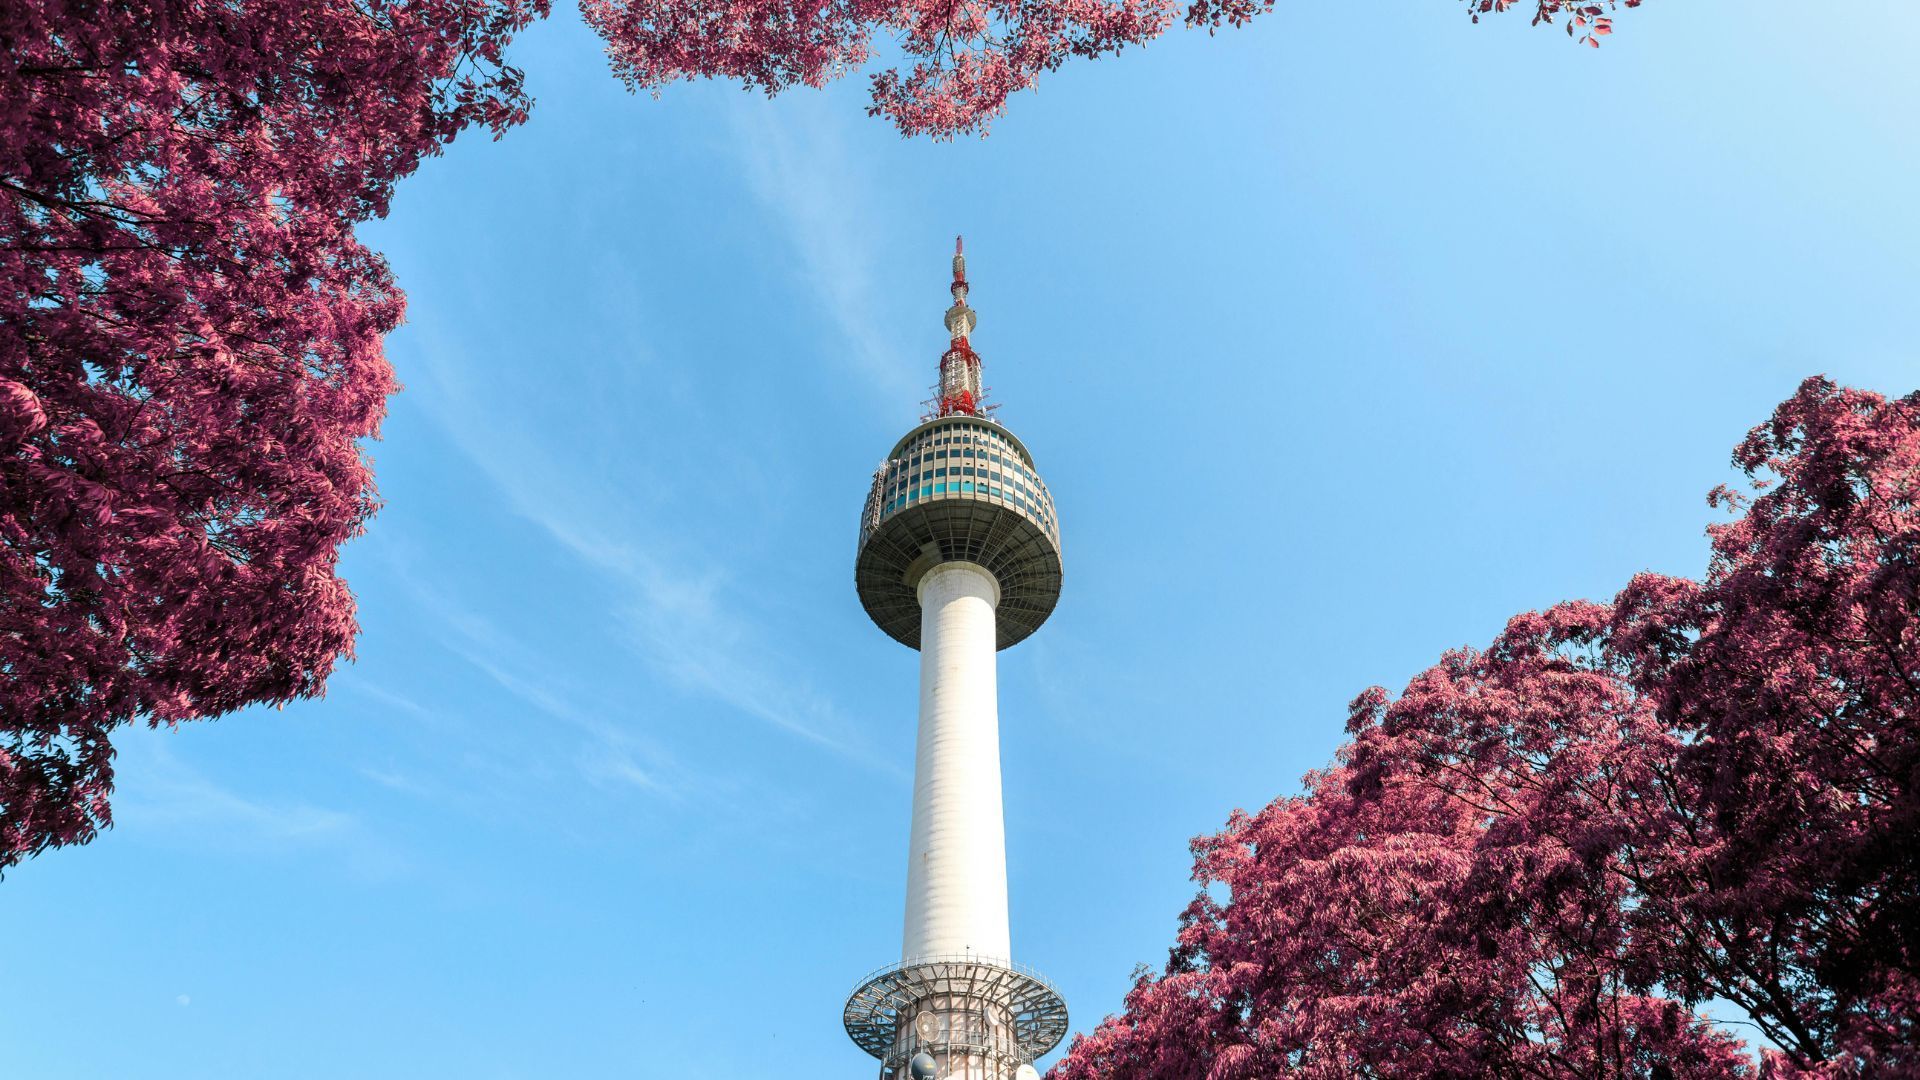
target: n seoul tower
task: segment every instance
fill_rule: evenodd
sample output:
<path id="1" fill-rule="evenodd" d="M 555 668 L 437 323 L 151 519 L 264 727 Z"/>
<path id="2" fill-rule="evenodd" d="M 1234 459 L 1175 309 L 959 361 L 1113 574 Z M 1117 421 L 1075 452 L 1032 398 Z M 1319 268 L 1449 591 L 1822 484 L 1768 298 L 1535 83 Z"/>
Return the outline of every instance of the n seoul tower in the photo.
<path id="1" fill-rule="evenodd" d="M 997 710 L 996 653 L 1031 635 L 1053 611 L 1062 583 L 1061 547 L 1052 499 L 1022 441 L 987 416 L 979 359 L 969 342 L 978 317 L 969 306 L 963 249 L 956 240 L 948 334 L 933 411 L 897 442 L 874 476 L 861 518 L 855 580 L 865 610 L 884 633 L 920 652 L 919 720 L 901 960 L 864 979 L 845 1004 L 844 1025 L 854 1042 L 880 1060 L 880 1080 L 1019 1080 L 1037 1075 L 1031 1063 L 1057 1045 L 1068 1029 L 1065 1001 L 1047 981 L 1011 960 Z"/>

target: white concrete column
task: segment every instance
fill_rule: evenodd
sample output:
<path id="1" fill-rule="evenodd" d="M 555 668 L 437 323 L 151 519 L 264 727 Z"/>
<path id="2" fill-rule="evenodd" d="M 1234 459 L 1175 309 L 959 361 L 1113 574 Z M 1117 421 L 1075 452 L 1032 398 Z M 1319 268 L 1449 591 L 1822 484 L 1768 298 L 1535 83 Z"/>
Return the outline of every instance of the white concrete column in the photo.
<path id="1" fill-rule="evenodd" d="M 920 708 L 902 960 L 952 953 L 1009 961 L 1010 949 L 1002 791 L 998 744 L 995 609 L 999 599 L 998 581 L 984 568 L 970 563 L 945 563 L 928 572 L 917 588 L 922 611 Z"/>

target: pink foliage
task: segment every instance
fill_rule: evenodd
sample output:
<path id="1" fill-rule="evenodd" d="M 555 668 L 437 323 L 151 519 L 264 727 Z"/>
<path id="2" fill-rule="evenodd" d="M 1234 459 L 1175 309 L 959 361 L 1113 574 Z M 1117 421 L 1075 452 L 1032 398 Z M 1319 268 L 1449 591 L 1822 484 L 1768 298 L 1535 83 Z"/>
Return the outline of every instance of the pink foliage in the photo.
<path id="1" fill-rule="evenodd" d="M 1648 1076 L 1733 1078 L 1753 1074 L 1740 1045 L 1678 1002 L 1633 984 L 1629 879 L 1619 870 L 1620 823 L 1607 806 L 1611 788 L 1640 765 L 1618 754 L 1653 724 L 1650 709 L 1614 680 L 1542 641 L 1537 623 L 1518 619 L 1492 650 L 1452 652 L 1393 701 L 1376 689 L 1355 700 L 1348 725 L 1355 736 L 1338 767 L 1310 777 L 1306 796 L 1280 800 L 1195 844 L 1197 879 L 1210 889 L 1188 909 L 1166 974 L 1139 980 L 1121 1015 L 1072 1047 L 1055 1080 L 1223 1080 L 1262 1077 Z M 1597 612 L 1584 608 L 1554 614 L 1557 620 L 1591 622 Z"/>
<path id="2" fill-rule="evenodd" d="M 885 35 L 904 62 L 872 74 L 870 114 L 889 117 L 904 134 L 946 137 L 985 130 L 1005 110 L 1008 98 L 1072 58 L 1099 58 L 1159 38 L 1181 14 L 1178 0 L 594 0 L 581 0 L 582 13 L 606 42 L 614 70 L 630 88 L 656 91 L 673 82 L 698 78 L 729 78 L 771 94 L 798 85 L 819 87 L 867 64 L 876 54 L 874 36 Z M 1538 24 L 1561 21 L 1587 45 L 1610 33 L 1614 0 L 1525 0 Z M 1183 20 L 1193 27 L 1239 26 L 1273 8 L 1274 0 L 1189 0 Z M 1518 7 L 1522 0 L 1466 0 L 1473 18 Z M 1618 0 L 1625 7 L 1637 7 L 1642 0 Z"/>
<path id="3" fill-rule="evenodd" d="M 1658 702 L 1662 724 L 1685 739 L 1673 766 L 1689 798 L 1674 808 L 1682 838 L 1648 866 L 1648 889 L 1694 937 L 1659 965 L 1658 976 L 1690 993 L 1717 992 L 1745 1004 L 1784 1051 L 1778 1067 L 1831 1075 L 1920 1076 L 1920 841 L 1920 482 L 1920 396 L 1894 400 L 1813 378 L 1736 449 L 1735 462 L 1754 480 L 1752 494 L 1716 491 L 1714 499 L 1743 513 L 1711 530 L 1714 558 L 1701 584 L 1644 574 L 1621 594 L 1611 640 L 1625 675 Z"/>
<path id="4" fill-rule="evenodd" d="M 1740 1045 L 1695 1014 L 1693 1004 L 1716 998 L 1741 1005 L 1773 1044 L 1761 1066 L 1771 1076 L 1843 1077 L 1920 1075 L 1916 1044 L 1920 834 L 1914 788 L 1920 774 L 1920 399 L 1893 401 L 1813 379 L 1750 436 L 1735 455 L 1762 492 L 1736 521 L 1713 528 L 1715 558 L 1703 583 L 1642 575 L 1611 605 L 1572 603 L 1516 617 L 1489 649 L 1451 652 L 1394 698 L 1375 688 L 1354 701 L 1340 765 L 1310 777 L 1306 796 L 1282 799 L 1195 843 L 1196 877 L 1206 889 L 1189 908 L 1164 973 L 1139 977 L 1123 1011 L 1077 1042 L 1053 1075 L 1060 1080 L 1328 1076 L 1738 1077 L 1755 1071 Z"/>
<path id="5" fill-rule="evenodd" d="M 385 212 L 394 182 L 472 123 L 500 132 L 526 115 L 519 73 L 500 61 L 509 35 L 544 10 L 544 0 L 333 0 L 273 5 L 170 0 L 19 0 L 0 10 L 0 269 L 6 287 L 0 321 L 0 868 L 49 846 L 85 841 L 110 820 L 111 729 L 134 718 L 170 724 L 316 693 L 355 633 L 353 597 L 335 573 L 338 547 L 360 529 L 376 503 L 360 440 L 375 435 L 394 381 L 381 344 L 404 306 L 383 260 L 354 239 L 354 224 Z"/>

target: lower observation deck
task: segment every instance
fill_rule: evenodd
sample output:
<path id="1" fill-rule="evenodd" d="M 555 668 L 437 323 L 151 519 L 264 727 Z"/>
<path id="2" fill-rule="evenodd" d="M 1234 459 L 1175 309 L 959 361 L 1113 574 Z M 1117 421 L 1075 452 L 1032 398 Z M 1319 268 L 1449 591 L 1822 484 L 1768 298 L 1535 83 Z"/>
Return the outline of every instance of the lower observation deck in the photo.
<path id="1" fill-rule="evenodd" d="M 920 958 L 885 968 L 867 977 L 851 994 L 844 1011 L 845 1029 L 856 1044 L 900 1075 L 913 1055 L 924 1052 L 938 1059 L 960 1057 L 988 1066 L 988 1075 L 1009 1076 L 1018 1065 L 1031 1063 L 1059 1045 L 1070 1024 L 1064 998 L 1036 972 L 1006 962 L 967 955 Z"/>
<path id="2" fill-rule="evenodd" d="M 1061 546 L 1052 498 L 1023 444 L 1001 426 L 972 416 L 949 416 L 926 422 L 901 439 L 874 478 L 862 518 L 855 582 L 864 607 L 881 629 L 906 646 L 920 647 L 919 579 L 936 564 L 959 561 L 980 565 L 994 575 L 1002 591 L 997 609 L 997 648 L 1005 648 L 1026 638 L 1048 618 L 1057 602 L 1062 582 Z"/>

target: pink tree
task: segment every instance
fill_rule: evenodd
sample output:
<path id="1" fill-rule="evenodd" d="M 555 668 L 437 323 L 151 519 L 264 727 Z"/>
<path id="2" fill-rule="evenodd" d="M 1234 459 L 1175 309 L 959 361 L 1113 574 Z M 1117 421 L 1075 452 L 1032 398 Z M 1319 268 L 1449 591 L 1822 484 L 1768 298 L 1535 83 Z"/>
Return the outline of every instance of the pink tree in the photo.
<path id="1" fill-rule="evenodd" d="M 1053 1075 L 1060 1080 L 1224 1080 L 1261 1077 L 1741 1077 L 1753 1073 L 1741 1046 L 1686 1007 L 1635 980 L 1631 880 L 1621 869 L 1623 842 L 1635 823 L 1610 804 L 1618 788 L 1645 783 L 1649 756 L 1637 749 L 1656 723 L 1647 704 L 1609 673 L 1557 644 L 1563 635 L 1586 636 L 1606 611 L 1589 605 L 1517 620 L 1490 650 L 1452 652 L 1393 701 L 1376 688 L 1354 701 L 1342 765 L 1309 778 L 1308 793 L 1232 819 L 1224 833 L 1195 842 L 1196 878 L 1208 889 L 1189 908 L 1165 973 L 1138 979 L 1124 1012 L 1076 1043 Z"/>
<path id="2" fill-rule="evenodd" d="M 943 137 L 985 130 L 1014 94 L 1074 57 L 1099 58 L 1158 38 L 1180 16 L 1189 27 L 1240 26 L 1273 7 L 1273 0 L 1191 0 L 1182 13 L 1176 0 L 744 0 L 580 0 L 585 19 L 606 39 L 614 70 L 631 88 L 655 91 L 678 80 L 714 77 L 733 79 L 771 94 L 798 85 L 819 87 L 867 64 L 875 55 L 874 36 L 887 35 L 904 59 L 903 67 L 885 67 L 871 75 L 871 114 L 887 116 L 904 134 Z M 1560 24 L 1587 45 L 1612 31 L 1610 13 L 1616 6 L 1638 7 L 1642 0 L 1465 0 L 1471 17 L 1525 7 L 1537 24 Z"/>
<path id="3" fill-rule="evenodd" d="M 1920 395 L 1895 400 L 1810 379 L 1736 449 L 1735 460 L 1752 481 L 1754 497 L 1720 489 L 1713 500 L 1744 513 L 1712 529 L 1713 561 L 1701 583 L 1644 574 L 1620 596 L 1610 639 L 1621 672 L 1658 703 L 1661 724 L 1683 740 L 1674 757 L 1677 842 L 1647 851 L 1645 893 L 1684 935 L 1651 958 L 1651 973 L 1692 997 L 1714 992 L 1742 1003 L 1783 1050 L 1779 1068 L 1828 1075 L 1920 1076 L 1920 764 Z"/>
<path id="4" fill-rule="evenodd" d="M 1746 1071 L 1734 1045 L 1692 1015 L 1691 1005 L 1714 997 L 1739 1004 L 1774 1044 L 1764 1063 L 1772 1074 L 1832 1077 L 1916 1075 L 1915 933 L 1920 933 L 1914 783 L 1920 776 L 1920 645 L 1920 403 L 1841 389 L 1812 379 L 1735 453 L 1760 490 L 1738 519 L 1713 529 L 1715 558 L 1703 583 L 1642 575 L 1610 606 L 1574 603 L 1515 618 L 1487 651 L 1454 651 L 1392 699 L 1376 688 L 1355 701 L 1341 767 L 1310 778 L 1307 796 L 1281 800 L 1196 844 L 1196 878 L 1210 888 L 1189 909 L 1165 973 L 1139 979 L 1124 1012 L 1075 1045 L 1057 1076 L 1166 1078 L 1289 1075 L 1731 1076 Z"/>
<path id="5" fill-rule="evenodd" d="M 505 41 L 545 9 L 545 0 L 331 0 L 283 5 L 21 0 L 0 10 L 0 272 L 0 804 L 0 868 L 49 846 L 84 841 L 110 819 L 111 729 L 139 717 L 166 725 L 315 693 L 355 633 L 353 597 L 335 573 L 337 551 L 375 506 L 360 441 L 375 434 L 394 383 L 381 338 L 400 321 L 402 301 L 381 258 L 355 241 L 353 226 L 385 211 L 393 183 L 473 123 L 501 132 L 526 115 L 519 73 L 500 60 Z"/>

